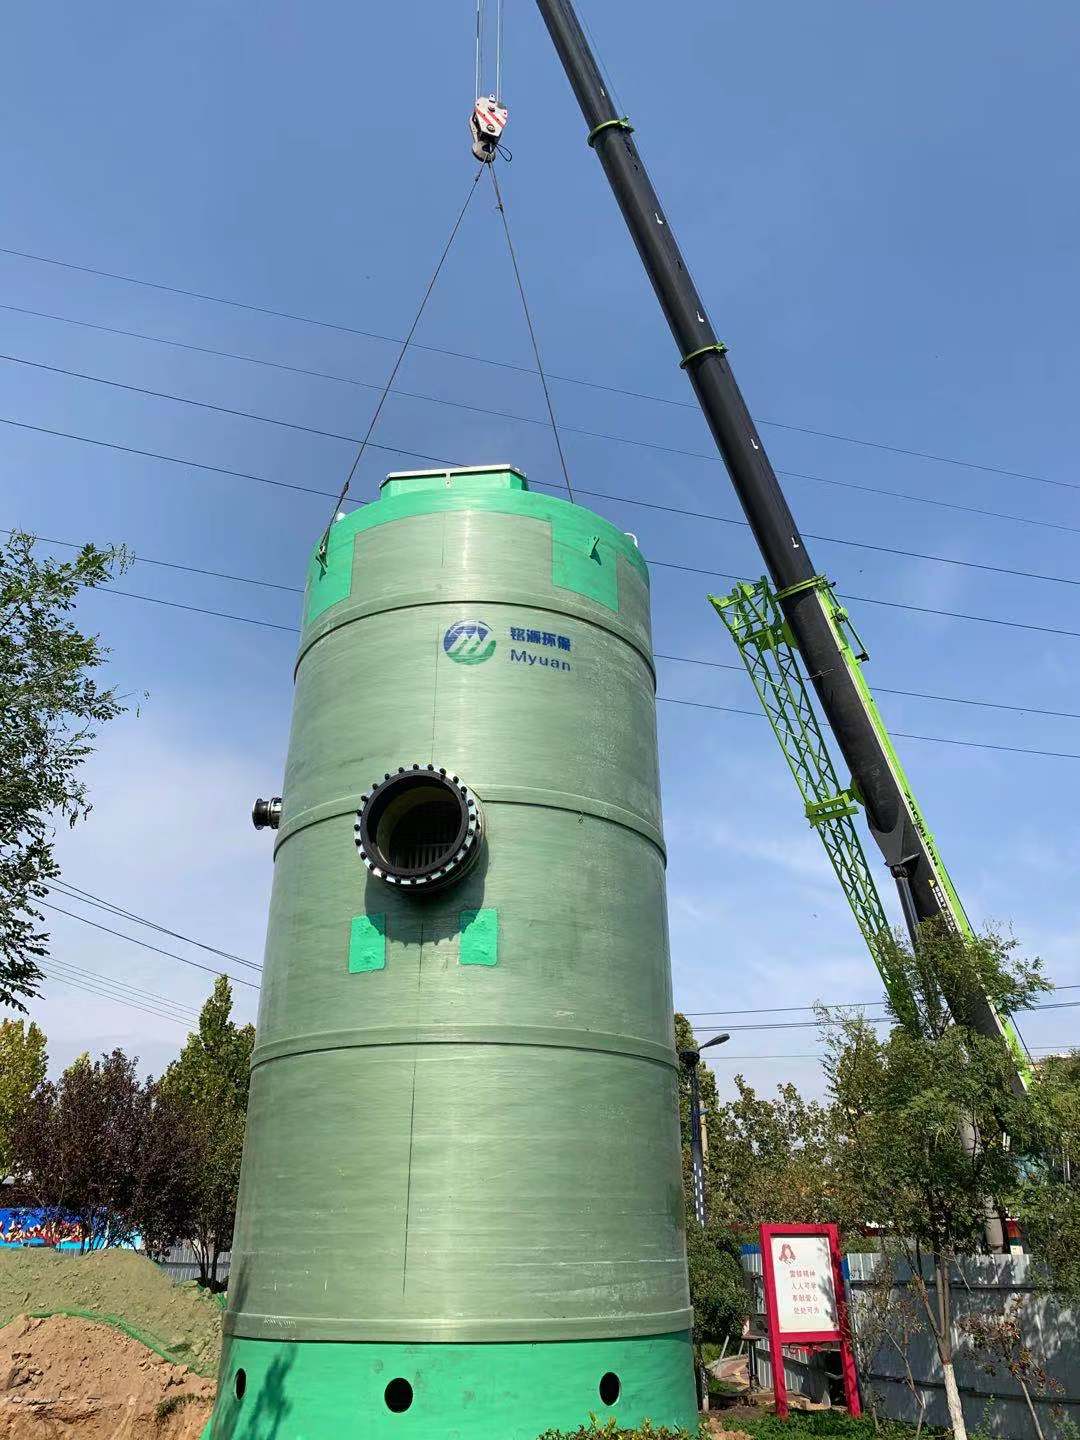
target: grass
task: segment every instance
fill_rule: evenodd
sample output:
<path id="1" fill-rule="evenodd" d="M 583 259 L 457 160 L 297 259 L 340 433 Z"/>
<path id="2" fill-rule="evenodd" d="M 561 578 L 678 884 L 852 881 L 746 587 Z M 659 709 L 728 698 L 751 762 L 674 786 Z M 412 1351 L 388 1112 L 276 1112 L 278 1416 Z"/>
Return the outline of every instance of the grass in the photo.
<path id="1" fill-rule="evenodd" d="M 173 1415 L 179 1412 L 185 1406 L 199 1398 L 194 1394 L 189 1392 L 173 1394 L 162 1399 L 155 1408 L 155 1420 L 158 1425 L 162 1424 Z"/>

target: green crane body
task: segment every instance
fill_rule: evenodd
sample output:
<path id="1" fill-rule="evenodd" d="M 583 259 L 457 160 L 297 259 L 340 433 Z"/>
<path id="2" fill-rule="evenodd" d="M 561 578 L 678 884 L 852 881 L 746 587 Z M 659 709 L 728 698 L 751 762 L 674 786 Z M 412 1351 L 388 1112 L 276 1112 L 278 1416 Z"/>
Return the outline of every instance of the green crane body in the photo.
<path id="1" fill-rule="evenodd" d="M 863 807 L 855 784 L 842 788 L 801 671 L 790 628 L 767 578 L 754 583 L 740 582 L 727 596 L 708 598 L 730 633 L 802 796 L 806 817 L 818 833 L 890 997 L 896 999 L 898 980 L 889 970 L 889 923 L 853 819 Z M 812 582 L 836 638 L 836 642 L 905 801 L 912 825 L 918 830 L 931 863 L 942 914 L 960 934 L 972 935 L 970 923 L 920 808 L 861 667 L 869 657 L 844 607 L 837 602 L 831 584 L 821 576 Z M 992 1011 L 1016 1065 L 1018 1079 L 1026 1088 L 1031 1074 L 1029 1058 L 1012 1018 Z"/>

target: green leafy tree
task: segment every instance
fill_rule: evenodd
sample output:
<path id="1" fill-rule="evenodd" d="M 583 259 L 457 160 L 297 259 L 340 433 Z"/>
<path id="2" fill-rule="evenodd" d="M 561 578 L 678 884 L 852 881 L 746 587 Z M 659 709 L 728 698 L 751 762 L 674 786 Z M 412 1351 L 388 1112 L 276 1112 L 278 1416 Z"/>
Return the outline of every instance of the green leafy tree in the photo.
<path id="1" fill-rule="evenodd" d="M 136 1076 L 135 1063 L 117 1049 L 93 1063 L 86 1054 L 77 1058 L 56 1082 L 42 1081 L 13 1129 L 12 1142 L 13 1173 L 27 1185 L 36 1205 L 54 1218 L 74 1219 L 78 1223 L 83 1251 L 130 1242 L 135 1230 L 135 1204 L 140 1172 L 143 1133 L 146 1121 L 145 1090 Z"/>
<path id="2" fill-rule="evenodd" d="M 44 1033 L 33 1021 L 28 1025 L 22 1020 L 0 1020 L 0 1180 L 10 1173 L 12 1161 L 11 1138 L 16 1125 L 27 1111 L 34 1093 L 45 1078 L 47 1067 L 46 1038 Z"/>
<path id="3" fill-rule="evenodd" d="M 22 1000 L 35 996 L 42 973 L 37 962 L 47 954 L 48 940 L 37 905 L 60 872 L 54 857 L 54 826 L 62 820 L 73 826 L 91 809 L 86 786 L 78 779 L 80 767 L 93 748 L 95 727 L 117 716 L 123 709 L 115 690 L 100 688 L 92 673 L 104 663 L 108 652 L 96 637 L 83 634 L 69 617 L 81 590 L 103 585 L 128 562 L 124 551 L 85 546 L 73 560 L 62 562 L 36 557 L 31 535 L 16 531 L 0 547 L 0 1004 L 26 1011 Z"/>
<path id="4" fill-rule="evenodd" d="M 738 1095 L 710 1116 L 708 1168 L 711 1214 L 727 1223 L 748 1240 L 757 1240 L 757 1226 L 763 1222 L 850 1222 L 853 1217 L 849 1188 L 833 1166 L 830 1132 L 831 1118 L 826 1107 L 803 1098 L 793 1084 L 778 1085 L 773 1100 L 759 1095 L 740 1075 L 735 1078 Z"/>
<path id="5" fill-rule="evenodd" d="M 190 1237 L 195 1230 L 201 1195 L 203 1148 L 197 1120 L 190 1104 L 159 1081 L 148 1081 L 142 1099 L 142 1119 L 133 1212 L 134 1226 L 149 1257 L 162 1260 L 173 1246 Z"/>
<path id="6" fill-rule="evenodd" d="M 1026 1243 L 1047 1264 L 1052 1289 L 1076 1299 L 1080 1296 L 1080 1051 L 1069 1055 L 1051 1056 L 1039 1064 L 1030 1094 L 1035 1132 L 1034 1153 L 1029 1159 L 1018 1204 Z"/>
<path id="7" fill-rule="evenodd" d="M 175 1103 L 184 1106 L 197 1159 L 197 1191 L 192 1209 L 190 1239 L 198 1257 L 201 1283 L 216 1288 L 220 1255 L 230 1247 L 234 1224 L 247 1105 L 249 1065 L 254 1041 L 254 1026 L 237 1026 L 232 1019 L 232 993 L 228 980 L 222 975 L 200 1013 L 199 1025 L 163 1078 L 163 1092 Z"/>
<path id="8" fill-rule="evenodd" d="M 890 1005 L 894 1026 L 883 1039 L 859 1016 L 825 1018 L 826 1070 L 831 1095 L 835 1172 L 846 1172 L 864 1215 L 884 1227 L 905 1258 L 942 1367 L 951 1424 L 956 1440 L 965 1440 L 966 1430 L 954 1368 L 952 1291 L 958 1257 L 982 1251 L 990 1196 L 1005 1205 L 1021 1190 L 1031 1133 L 1031 1107 L 1011 1089 L 1013 1062 L 1002 1041 L 978 1033 L 959 1008 L 955 1019 L 946 999 L 982 990 L 1001 1012 L 1022 1009 L 1048 988 L 1039 963 L 1013 958 L 1014 943 L 992 934 L 968 939 L 935 922 L 926 923 L 914 948 L 896 938 L 890 960 L 910 998 Z"/>

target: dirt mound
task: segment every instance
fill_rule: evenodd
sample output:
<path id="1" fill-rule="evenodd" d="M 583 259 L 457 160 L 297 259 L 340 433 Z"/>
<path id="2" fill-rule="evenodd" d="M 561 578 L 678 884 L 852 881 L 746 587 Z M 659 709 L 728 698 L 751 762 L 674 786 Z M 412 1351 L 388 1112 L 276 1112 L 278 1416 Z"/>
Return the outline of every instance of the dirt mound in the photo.
<path id="1" fill-rule="evenodd" d="M 214 1384 L 185 1368 L 168 1363 L 131 1338 L 108 1326 L 63 1316 L 37 1320 L 21 1316 L 0 1330 L 0 1440 L 197 1440 L 209 1417 L 214 1395 Z"/>
<path id="2" fill-rule="evenodd" d="M 48 1249 L 0 1250 L 0 1326 L 21 1314 L 69 1310 L 88 1311 L 107 1317 L 118 1317 L 168 1351 L 172 1357 L 207 1375 L 216 1373 L 221 1337 L 221 1310 L 213 1296 L 193 1284 L 178 1285 L 148 1259 L 131 1251 L 107 1249 L 80 1256 L 62 1255 Z"/>

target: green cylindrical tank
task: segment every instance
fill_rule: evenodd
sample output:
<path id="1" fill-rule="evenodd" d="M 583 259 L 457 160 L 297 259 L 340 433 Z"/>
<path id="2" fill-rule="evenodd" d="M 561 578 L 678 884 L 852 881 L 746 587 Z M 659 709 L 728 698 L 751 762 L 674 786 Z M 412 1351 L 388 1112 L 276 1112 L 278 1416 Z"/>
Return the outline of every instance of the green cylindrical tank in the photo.
<path id="1" fill-rule="evenodd" d="M 217 1408 L 208 1432 L 213 1440 L 384 1440 L 532 1440 L 546 1428 L 577 1428 L 592 1413 L 627 1424 L 692 1425 L 696 1415 L 692 1366 L 647 569 L 633 539 L 582 507 L 531 492 L 518 471 L 499 466 L 390 476 L 377 501 L 338 521 L 310 567 L 282 805 Z"/>

